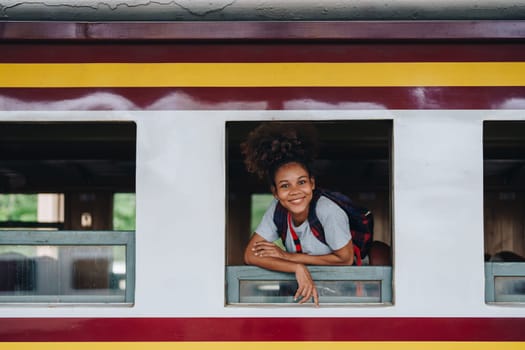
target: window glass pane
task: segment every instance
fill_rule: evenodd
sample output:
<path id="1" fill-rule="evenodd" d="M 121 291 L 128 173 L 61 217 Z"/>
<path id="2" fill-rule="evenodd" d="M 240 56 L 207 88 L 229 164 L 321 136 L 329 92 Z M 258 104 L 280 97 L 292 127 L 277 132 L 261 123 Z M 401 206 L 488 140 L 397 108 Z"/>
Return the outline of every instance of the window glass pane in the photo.
<path id="1" fill-rule="evenodd" d="M 495 302 L 525 302 L 525 276 L 518 277 L 506 276 L 495 277 L 494 283 L 495 285 Z"/>
<path id="2" fill-rule="evenodd" d="M 125 277 L 126 273 L 125 246 L 109 246 L 103 245 L 81 246 L 40 246 L 4 245 L 0 254 L 0 301 L 55 302 L 124 302 L 126 291 Z"/>
<path id="3" fill-rule="evenodd" d="M 319 295 L 320 302 L 325 303 L 367 303 L 372 302 L 377 303 L 381 301 L 381 281 L 331 281 L 317 280 L 316 284 Z M 261 281 L 245 280 L 240 282 L 240 303 L 294 303 L 293 298 L 297 289 L 297 282 L 293 281 Z"/>

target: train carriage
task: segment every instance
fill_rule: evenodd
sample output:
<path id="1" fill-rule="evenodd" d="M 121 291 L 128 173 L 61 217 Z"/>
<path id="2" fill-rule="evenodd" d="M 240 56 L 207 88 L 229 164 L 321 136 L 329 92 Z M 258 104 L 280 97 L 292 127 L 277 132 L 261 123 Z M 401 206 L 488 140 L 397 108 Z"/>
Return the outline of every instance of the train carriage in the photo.
<path id="1" fill-rule="evenodd" d="M 374 348 L 525 348 L 524 285 L 525 227 L 523 223 L 525 162 L 525 22 L 515 21 L 225 22 L 131 22 L 93 23 L 65 22 L 7 22 L 0 24 L 0 188 L 2 194 L 56 194 L 52 219 L 30 222 L 3 220 L 0 235 L 0 346 L 10 349 L 91 347 L 214 348 L 274 347 L 283 348 L 351 347 Z M 392 263 L 383 266 L 309 267 L 322 288 L 320 308 L 295 304 L 286 290 L 295 288 L 291 276 L 244 265 L 241 254 L 252 232 L 258 204 L 267 202 L 269 190 L 244 170 L 239 145 L 260 122 L 299 122 L 313 125 L 320 137 L 319 180 L 325 186 L 338 189 L 373 210 L 375 221 L 375 238 L 391 247 Z M 132 194 L 136 215 L 131 226 L 120 230 L 114 220 L 117 194 Z"/>

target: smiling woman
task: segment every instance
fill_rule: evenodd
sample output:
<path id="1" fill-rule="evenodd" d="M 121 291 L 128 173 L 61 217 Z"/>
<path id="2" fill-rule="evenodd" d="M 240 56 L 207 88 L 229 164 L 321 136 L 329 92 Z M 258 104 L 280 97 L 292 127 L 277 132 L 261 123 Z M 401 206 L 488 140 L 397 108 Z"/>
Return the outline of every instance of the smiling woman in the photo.
<path id="1" fill-rule="evenodd" d="M 301 130 L 300 125 L 268 123 L 260 126 L 250 134 L 248 140 L 242 144 L 248 170 L 266 178 L 276 199 L 268 209 L 246 248 L 244 258 L 246 263 L 277 271 L 294 273 L 299 286 L 293 298 L 303 304 L 313 298 L 314 304 L 319 305 L 319 296 L 314 281 L 305 265 L 351 265 L 353 261 L 353 248 L 349 231 L 348 220 L 342 210 L 321 209 L 320 205 L 310 208 L 315 190 L 315 181 L 310 164 L 314 155 L 315 145 L 307 136 L 309 132 Z M 333 224 L 328 231 L 332 240 L 325 240 L 325 247 L 316 240 L 317 235 L 307 221 L 311 210 L 324 211 L 323 216 L 331 218 L 324 223 Z M 283 233 L 273 220 L 278 204 L 287 214 L 287 233 L 283 235 L 286 246 L 286 252 L 273 243 Z M 301 240 L 307 249 L 303 250 Z"/>

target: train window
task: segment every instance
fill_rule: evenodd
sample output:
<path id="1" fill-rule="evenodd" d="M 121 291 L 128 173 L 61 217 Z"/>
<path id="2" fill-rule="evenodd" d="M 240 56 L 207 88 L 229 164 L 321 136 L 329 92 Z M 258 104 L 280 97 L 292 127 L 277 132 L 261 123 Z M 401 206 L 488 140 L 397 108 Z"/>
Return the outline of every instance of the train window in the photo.
<path id="1" fill-rule="evenodd" d="M 374 240 L 386 249 L 385 260 L 373 264 L 366 258 L 362 266 L 309 266 L 310 273 L 316 282 L 320 296 L 320 302 L 325 304 L 380 303 L 388 304 L 392 302 L 392 287 L 390 246 L 392 241 L 391 216 L 391 147 L 392 122 L 385 120 L 339 120 L 335 121 L 314 121 L 302 122 L 314 129 L 318 142 L 318 155 L 312 165 L 318 187 L 344 193 L 356 203 L 371 210 L 374 216 Z M 243 258 L 245 248 L 262 217 L 274 199 L 268 184 L 246 171 L 240 146 L 250 132 L 262 123 L 253 121 L 236 121 L 226 123 L 227 195 L 226 265 L 227 304 L 289 304 L 297 287 L 292 274 L 266 270 L 255 266 L 245 266 Z M 285 248 L 278 238 L 275 243 Z"/>
<path id="2" fill-rule="evenodd" d="M 484 160 L 484 244 L 485 248 L 486 302 L 490 303 L 507 302 L 525 302 L 525 223 L 523 215 L 525 207 L 525 121 L 488 121 L 484 123 L 483 134 Z"/>
<path id="3" fill-rule="evenodd" d="M 72 303 L 81 304 L 104 303 L 132 304 L 134 299 L 135 179 L 136 124 L 131 122 L 2 122 L 0 127 L 0 202 L 6 204 L 0 211 L 0 303 L 42 303 L 49 304 Z"/>

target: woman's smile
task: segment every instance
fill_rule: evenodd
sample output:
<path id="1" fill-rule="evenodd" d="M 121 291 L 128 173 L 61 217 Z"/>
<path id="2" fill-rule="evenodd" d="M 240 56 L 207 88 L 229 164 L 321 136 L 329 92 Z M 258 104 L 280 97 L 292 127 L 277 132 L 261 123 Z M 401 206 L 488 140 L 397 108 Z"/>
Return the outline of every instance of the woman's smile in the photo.
<path id="1" fill-rule="evenodd" d="M 301 204 L 306 197 L 300 197 L 302 198 L 297 198 L 289 200 L 290 203 L 294 205 L 298 205 Z"/>

